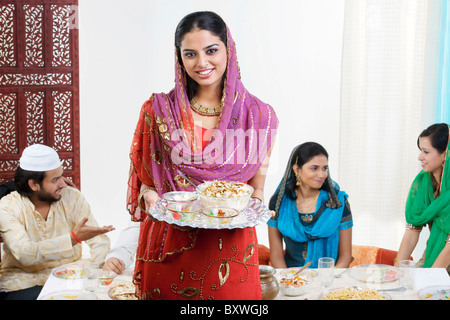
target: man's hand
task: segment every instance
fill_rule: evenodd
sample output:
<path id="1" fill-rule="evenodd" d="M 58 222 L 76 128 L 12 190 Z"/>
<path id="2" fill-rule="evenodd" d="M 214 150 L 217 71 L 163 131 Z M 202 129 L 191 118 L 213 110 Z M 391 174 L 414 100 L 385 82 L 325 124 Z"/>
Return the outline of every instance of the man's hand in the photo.
<path id="1" fill-rule="evenodd" d="M 112 271 L 118 274 L 121 274 L 125 269 L 125 263 L 121 260 L 117 258 L 113 257 L 110 257 L 105 263 L 103 267 L 103 270 L 108 271 Z"/>
<path id="2" fill-rule="evenodd" d="M 104 234 L 111 231 L 115 230 L 116 229 L 112 226 L 108 226 L 98 227 L 90 226 L 86 225 L 88 218 L 86 217 L 80 221 L 76 224 L 72 231 L 80 241 L 83 241 L 88 240 L 98 235 Z M 74 245 L 78 243 L 76 239 L 71 235 L 72 240 L 72 244 Z"/>

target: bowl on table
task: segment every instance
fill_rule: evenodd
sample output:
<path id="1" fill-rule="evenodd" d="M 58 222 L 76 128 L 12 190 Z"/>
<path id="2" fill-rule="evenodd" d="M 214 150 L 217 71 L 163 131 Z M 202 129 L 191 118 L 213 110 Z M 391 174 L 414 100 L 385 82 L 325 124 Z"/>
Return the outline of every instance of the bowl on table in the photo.
<path id="1" fill-rule="evenodd" d="M 284 295 L 289 296 L 299 296 L 305 294 L 308 290 L 313 279 L 309 270 L 305 268 L 299 275 L 295 275 L 295 273 L 286 273 L 282 274 L 280 281 L 280 290 Z"/>
<path id="2" fill-rule="evenodd" d="M 254 188 L 247 184 L 240 182 L 221 181 L 216 180 L 212 181 L 207 181 L 197 186 L 196 191 L 199 196 L 201 204 L 206 207 L 212 207 L 231 208 L 237 210 L 241 210 L 247 207 L 251 196 L 254 192 Z"/>
<path id="3" fill-rule="evenodd" d="M 101 285 L 107 285 L 111 284 L 114 279 L 117 275 L 115 272 L 102 270 L 98 270 L 98 278 Z"/>

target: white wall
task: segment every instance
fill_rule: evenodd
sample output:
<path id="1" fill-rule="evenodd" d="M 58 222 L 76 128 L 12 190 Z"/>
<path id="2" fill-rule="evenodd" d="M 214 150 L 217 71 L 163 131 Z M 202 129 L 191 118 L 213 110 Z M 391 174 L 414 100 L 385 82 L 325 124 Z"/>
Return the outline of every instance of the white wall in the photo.
<path id="1" fill-rule="evenodd" d="M 267 178 L 265 196 L 268 202 L 282 175 L 292 148 L 305 141 L 317 141 L 327 149 L 330 155 L 330 168 L 332 177 L 338 181 L 340 74 L 344 5 L 345 0 L 233 0 L 221 1 L 199 0 L 195 1 L 179 0 L 79 0 L 80 82 L 81 188 L 89 201 L 94 214 L 101 225 L 114 225 L 117 230 L 109 234 L 113 244 L 121 229 L 130 221 L 125 206 L 129 160 L 128 156 L 131 140 L 141 105 L 154 92 L 167 92 L 172 88 L 174 79 L 174 32 L 179 20 L 190 12 L 201 10 L 212 10 L 221 15 L 230 28 L 236 44 L 243 81 L 249 91 L 273 106 L 280 120 L 280 127 Z M 266 226 L 259 226 L 258 235 L 261 243 L 268 245 Z"/>

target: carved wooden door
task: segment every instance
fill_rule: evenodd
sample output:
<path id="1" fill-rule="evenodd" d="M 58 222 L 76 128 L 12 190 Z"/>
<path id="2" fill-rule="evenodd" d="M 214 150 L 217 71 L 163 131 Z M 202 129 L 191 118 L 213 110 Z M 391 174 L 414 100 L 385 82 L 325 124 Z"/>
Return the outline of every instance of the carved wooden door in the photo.
<path id="1" fill-rule="evenodd" d="M 73 180 L 76 185 L 80 187 L 79 96 L 79 78 L 77 12 L 78 1 L 58 0 L 47 1 L 29 0 L 2 0 L 0 4 L 0 184 L 13 179 L 14 172 L 23 149 L 31 144 L 40 143 L 52 147 L 59 153 L 66 176 Z"/>

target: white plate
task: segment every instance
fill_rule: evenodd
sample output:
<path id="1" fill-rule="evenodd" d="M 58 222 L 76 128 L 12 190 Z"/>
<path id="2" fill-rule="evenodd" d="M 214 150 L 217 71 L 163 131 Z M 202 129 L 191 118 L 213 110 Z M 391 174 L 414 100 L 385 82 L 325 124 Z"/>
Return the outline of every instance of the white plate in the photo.
<path id="1" fill-rule="evenodd" d="M 399 272 L 398 268 L 390 265 L 376 264 L 367 264 L 365 265 L 359 265 L 352 267 L 349 271 L 350 276 L 357 280 L 365 282 L 376 283 L 382 283 L 394 281 L 399 279 Z"/>
<path id="2" fill-rule="evenodd" d="M 41 300 L 98 300 L 98 298 L 94 293 L 90 292 L 79 291 L 71 290 L 67 290 L 65 291 L 61 291 L 50 293 L 38 299 Z"/>
<path id="3" fill-rule="evenodd" d="M 166 208 L 167 203 L 163 200 L 158 201 L 154 208 L 149 210 L 149 215 L 154 218 L 160 221 L 164 221 L 170 224 L 174 224 L 179 226 L 208 229 L 230 229 L 252 227 L 258 224 L 266 223 L 272 216 L 269 209 L 259 200 L 251 198 L 247 207 L 241 210 L 239 215 L 231 220 L 229 224 L 213 224 L 208 217 L 200 212 L 196 216 L 192 221 L 183 221 L 174 219 L 171 213 Z"/>
<path id="4" fill-rule="evenodd" d="M 77 265 L 67 265 L 54 269 L 52 272 L 53 276 L 54 276 L 60 279 L 72 280 L 73 279 L 81 279 L 83 276 L 83 269 L 81 266 Z"/>
<path id="5" fill-rule="evenodd" d="M 424 300 L 450 300 L 450 286 L 446 285 L 448 286 L 433 286 L 425 287 L 419 290 L 418 293 L 419 299 Z M 449 290 L 448 292 L 444 293 L 439 293 L 438 290 Z"/>

